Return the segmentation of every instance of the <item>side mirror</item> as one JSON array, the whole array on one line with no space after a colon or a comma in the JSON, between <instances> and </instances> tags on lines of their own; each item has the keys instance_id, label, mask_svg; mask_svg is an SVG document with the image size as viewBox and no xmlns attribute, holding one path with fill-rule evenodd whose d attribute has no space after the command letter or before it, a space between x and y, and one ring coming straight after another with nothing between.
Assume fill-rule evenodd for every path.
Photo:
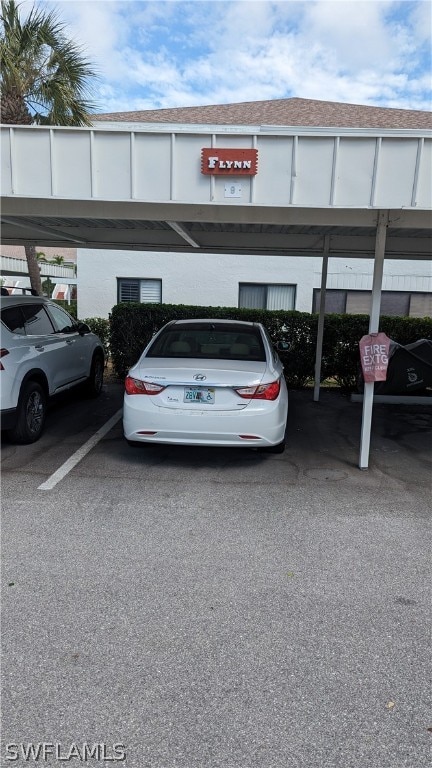
<instances>
[{"instance_id":1,"label":"side mirror","mask_svg":"<svg viewBox=\"0 0 432 768\"><path fill-rule=\"evenodd\" d=\"M275 346L277 351L280 352L286 352L290 350L291 345L289 342L283 341L278 341Z\"/></svg>"},{"instance_id":2,"label":"side mirror","mask_svg":"<svg viewBox=\"0 0 432 768\"><path fill-rule=\"evenodd\" d=\"M91 332L91 330L89 326L86 323L80 322L78 324L78 331L81 336Z\"/></svg>"}]
</instances>

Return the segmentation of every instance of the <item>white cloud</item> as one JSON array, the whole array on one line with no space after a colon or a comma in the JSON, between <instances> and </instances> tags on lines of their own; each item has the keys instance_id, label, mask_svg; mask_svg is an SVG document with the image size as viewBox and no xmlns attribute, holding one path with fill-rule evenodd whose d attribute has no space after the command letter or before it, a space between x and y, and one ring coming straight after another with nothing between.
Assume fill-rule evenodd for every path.
<instances>
[{"instance_id":1,"label":"white cloud","mask_svg":"<svg viewBox=\"0 0 432 768\"><path fill-rule=\"evenodd\" d=\"M341 70L352 71L369 66L383 67L393 57L395 48L398 44L384 20L385 4L360 1L354 2L314 2L307 4L302 33L302 38L318 45L332 55L335 63Z\"/></svg>"},{"instance_id":2,"label":"white cloud","mask_svg":"<svg viewBox=\"0 0 432 768\"><path fill-rule=\"evenodd\" d=\"M130 110L256 100L294 96L319 99L424 109L430 109L430 25L431 8L428 0L413 2L386 0L310 0L306 2L282 2L243 0L216 0L212 2L165 0L150 2L123 0L61 0L50 6L58 9L76 39L83 45L101 73L99 91L100 111Z\"/></svg>"}]
</instances>

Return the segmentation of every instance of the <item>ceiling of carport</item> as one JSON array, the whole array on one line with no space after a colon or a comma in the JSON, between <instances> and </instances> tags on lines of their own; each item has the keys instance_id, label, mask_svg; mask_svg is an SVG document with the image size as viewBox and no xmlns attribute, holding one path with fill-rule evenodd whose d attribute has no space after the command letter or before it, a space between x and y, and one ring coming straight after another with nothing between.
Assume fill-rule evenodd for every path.
<instances>
[{"instance_id":1,"label":"ceiling of carport","mask_svg":"<svg viewBox=\"0 0 432 768\"><path fill-rule=\"evenodd\" d=\"M370 257L374 255L376 227L310 225L188 221L177 222L185 236L189 236L199 249L205 252L238 254L307 255L316 256L322 253L324 236L329 234L330 256L345 256ZM36 242L40 245L61 247L74 242L77 247L92 248L112 248L148 251L188 252L195 248L166 221L130 219L77 218L48 216L34 216L18 217L3 217L2 238L3 243L18 243ZM387 233L386 254L388 258L405 258L430 259L432 250L431 230L426 228L400 229L390 226Z\"/></svg>"}]
</instances>

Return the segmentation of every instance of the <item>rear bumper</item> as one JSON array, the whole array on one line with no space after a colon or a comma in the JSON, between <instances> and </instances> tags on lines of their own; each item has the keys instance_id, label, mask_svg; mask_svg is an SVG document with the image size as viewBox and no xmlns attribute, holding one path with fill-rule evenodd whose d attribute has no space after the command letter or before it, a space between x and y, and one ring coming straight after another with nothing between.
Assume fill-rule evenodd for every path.
<instances>
[{"instance_id":1,"label":"rear bumper","mask_svg":"<svg viewBox=\"0 0 432 768\"><path fill-rule=\"evenodd\" d=\"M271 404L267 403L265 408L245 409L236 412L216 411L211 414L207 411L178 411L174 409L159 408L143 409L141 396L125 396L123 419L124 436L127 440L139 442L228 447L269 447L281 443L285 436L287 413L287 404L279 400ZM140 434L141 431L154 431L156 434Z\"/></svg>"},{"instance_id":2,"label":"rear bumper","mask_svg":"<svg viewBox=\"0 0 432 768\"><path fill-rule=\"evenodd\" d=\"M12 429L16 423L17 413L17 408L13 408L9 409L2 410L0 415L1 423L0 421L1 430L5 430Z\"/></svg>"}]
</instances>

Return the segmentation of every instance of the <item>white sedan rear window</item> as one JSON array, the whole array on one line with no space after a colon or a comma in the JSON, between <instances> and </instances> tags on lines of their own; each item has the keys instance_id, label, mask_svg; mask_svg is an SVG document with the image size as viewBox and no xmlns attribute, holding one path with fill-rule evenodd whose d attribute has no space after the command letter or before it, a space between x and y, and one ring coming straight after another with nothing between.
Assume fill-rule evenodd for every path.
<instances>
[{"instance_id":1,"label":"white sedan rear window","mask_svg":"<svg viewBox=\"0 0 432 768\"><path fill-rule=\"evenodd\" d=\"M240 330L236 327L221 325L202 325L198 324L186 326L175 325L164 331L161 335L157 337L147 353L147 357L169 357L209 359L247 360L262 361L266 360L264 347L259 329L253 328Z\"/></svg>"}]
</instances>

